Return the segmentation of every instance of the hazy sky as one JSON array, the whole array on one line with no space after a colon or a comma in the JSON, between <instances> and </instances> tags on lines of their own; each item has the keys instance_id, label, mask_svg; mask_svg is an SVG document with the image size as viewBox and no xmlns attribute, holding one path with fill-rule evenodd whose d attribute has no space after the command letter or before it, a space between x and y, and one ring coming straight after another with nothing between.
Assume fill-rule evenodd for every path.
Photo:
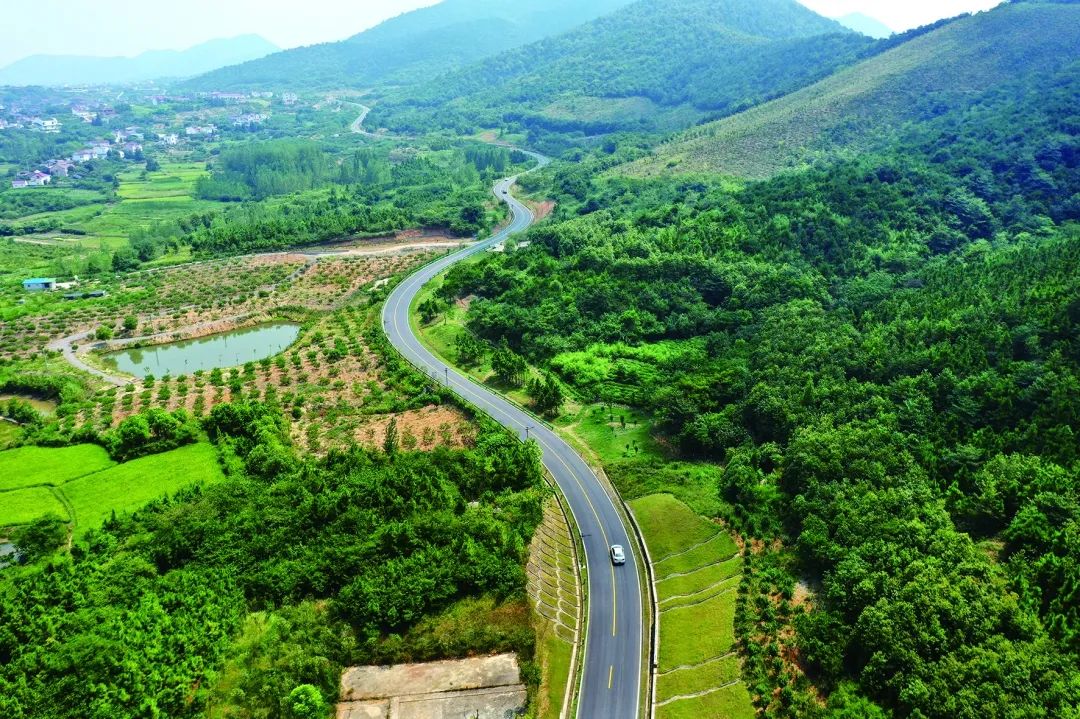
<instances>
[{"instance_id":1,"label":"hazy sky","mask_svg":"<svg viewBox=\"0 0 1080 719\"><path fill-rule=\"evenodd\" d=\"M182 0L175 2L136 0L0 0L0 15L6 28L0 47L0 68L31 54L74 54L104 56L130 56L151 49L184 49L207 40L251 33L258 34L284 48L342 39L372 26L385 19L422 6L434 4L436 0Z\"/></svg>"},{"instance_id":2,"label":"hazy sky","mask_svg":"<svg viewBox=\"0 0 1080 719\"><path fill-rule=\"evenodd\" d=\"M830 17L838 17L857 11L881 21L895 31L902 31L930 23L942 18L955 16L963 13L990 9L1000 4L1002 0L799 0L803 4L821 14Z\"/></svg>"},{"instance_id":3,"label":"hazy sky","mask_svg":"<svg viewBox=\"0 0 1080 719\"><path fill-rule=\"evenodd\" d=\"M436 0L183 0L179 2L147 2L143 0L0 0L0 14L7 29L0 47L0 68L30 54L134 55L149 49L182 49L210 39L249 33L258 33L284 48L346 38L387 18L432 3ZM989 9L1000 0L801 0L804 4L825 15L834 16L859 11L877 18L895 30L902 30L966 11Z\"/></svg>"}]
</instances>

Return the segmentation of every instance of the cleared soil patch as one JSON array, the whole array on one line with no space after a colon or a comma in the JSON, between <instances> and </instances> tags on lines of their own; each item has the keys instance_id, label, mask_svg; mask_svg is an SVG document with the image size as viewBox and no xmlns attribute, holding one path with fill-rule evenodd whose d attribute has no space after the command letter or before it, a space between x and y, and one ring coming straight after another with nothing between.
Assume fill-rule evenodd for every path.
<instances>
[{"instance_id":1,"label":"cleared soil patch","mask_svg":"<svg viewBox=\"0 0 1080 719\"><path fill-rule=\"evenodd\" d=\"M378 666L356 667L346 669L341 682L341 701L337 708L337 719L441 719L445 717L470 717L474 719L503 719L523 713L527 699L527 692L521 681L516 654L503 654L498 656L383 667Z\"/></svg>"}]
</instances>

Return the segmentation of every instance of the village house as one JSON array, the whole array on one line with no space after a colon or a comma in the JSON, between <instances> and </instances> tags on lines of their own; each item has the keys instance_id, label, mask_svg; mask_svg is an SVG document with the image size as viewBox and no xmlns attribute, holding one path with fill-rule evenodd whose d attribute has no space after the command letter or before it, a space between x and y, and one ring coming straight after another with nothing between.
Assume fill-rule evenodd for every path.
<instances>
[{"instance_id":1,"label":"village house","mask_svg":"<svg viewBox=\"0 0 1080 719\"><path fill-rule=\"evenodd\" d=\"M54 118L42 119L44 118L34 118L32 121L32 129L36 131L51 134L56 134L60 132L61 124L59 121Z\"/></svg>"},{"instance_id":2,"label":"village house","mask_svg":"<svg viewBox=\"0 0 1080 719\"><path fill-rule=\"evenodd\" d=\"M285 92L282 96L283 103L287 106L291 106L296 104L299 98L297 94L289 92Z\"/></svg>"},{"instance_id":3,"label":"village house","mask_svg":"<svg viewBox=\"0 0 1080 719\"><path fill-rule=\"evenodd\" d=\"M83 120L83 122L88 124L94 122L98 117L97 113L89 110L82 106L74 106L71 111L73 115Z\"/></svg>"},{"instance_id":4,"label":"village house","mask_svg":"<svg viewBox=\"0 0 1080 719\"><path fill-rule=\"evenodd\" d=\"M248 99L248 95L241 93L212 92L210 95L211 99L218 100L228 103L237 103L242 102Z\"/></svg>"},{"instance_id":5,"label":"village house","mask_svg":"<svg viewBox=\"0 0 1080 719\"><path fill-rule=\"evenodd\" d=\"M23 281L23 289L28 292L51 291L55 289L56 281L54 278L31 278Z\"/></svg>"},{"instance_id":6,"label":"village house","mask_svg":"<svg viewBox=\"0 0 1080 719\"><path fill-rule=\"evenodd\" d=\"M76 151L70 158L73 163L86 163L96 158L94 154L90 149L84 149Z\"/></svg>"},{"instance_id":7,"label":"village house","mask_svg":"<svg viewBox=\"0 0 1080 719\"><path fill-rule=\"evenodd\" d=\"M216 133L217 129L215 125L211 124L204 126L192 126L185 128L185 134L189 137L207 135L212 135Z\"/></svg>"},{"instance_id":8,"label":"village house","mask_svg":"<svg viewBox=\"0 0 1080 719\"><path fill-rule=\"evenodd\" d=\"M47 172L53 177L67 177L73 165L69 162L65 160L50 160L46 165Z\"/></svg>"},{"instance_id":9,"label":"village house","mask_svg":"<svg viewBox=\"0 0 1080 719\"><path fill-rule=\"evenodd\" d=\"M11 183L13 189L20 189L30 187L41 187L51 183L51 176L38 170L31 173L20 173Z\"/></svg>"},{"instance_id":10,"label":"village house","mask_svg":"<svg viewBox=\"0 0 1080 719\"><path fill-rule=\"evenodd\" d=\"M168 146L175 146L179 144L179 136L173 132L169 134L159 134L158 138L161 144Z\"/></svg>"},{"instance_id":11,"label":"village house","mask_svg":"<svg viewBox=\"0 0 1080 719\"><path fill-rule=\"evenodd\" d=\"M233 119L233 124L238 127L262 124L270 118L270 115L262 113L245 113Z\"/></svg>"}]
</instances>

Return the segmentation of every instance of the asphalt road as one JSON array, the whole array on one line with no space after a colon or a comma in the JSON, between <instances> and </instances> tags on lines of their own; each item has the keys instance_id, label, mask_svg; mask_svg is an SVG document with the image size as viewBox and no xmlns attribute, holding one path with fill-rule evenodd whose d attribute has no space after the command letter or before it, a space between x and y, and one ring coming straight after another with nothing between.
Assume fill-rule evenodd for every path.
<instances>
[{"instance_id":1,"label":"asphalt road","mask_svg":"<svg viewBox=\"0 0 1080 719\"><path fill-rule=\"evenodd\" d=\"M543 452L543 462L563 492L583 537L588 578L589 614L585 644L584 669L577 710L578 719L634 719L638 717L643 674L642 657L643 606L638 569L633 556L634 546L613 501L584 460L559 436L518 407L449 367L423 346L411 328L409 312L412 301L424 285L448 267L527 229L535 221L531 211L508 193L517 178L508 178L495 185L495 195L510 206L514 220L502 231L487 239L426 266L404 280L391 294L383 309L383 325L392 344L411 362L505 426L538 442ZM629 554L627 564L615 568L610 561L609 546L620 543ZM547 158L533 155L543 166Z\"/></svg>"}]
</instances>

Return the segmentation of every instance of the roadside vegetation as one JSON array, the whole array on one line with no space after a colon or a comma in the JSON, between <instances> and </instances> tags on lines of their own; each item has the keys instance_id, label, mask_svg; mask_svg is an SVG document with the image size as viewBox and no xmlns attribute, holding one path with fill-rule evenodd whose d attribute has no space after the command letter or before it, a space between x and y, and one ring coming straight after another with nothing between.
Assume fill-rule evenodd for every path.
<instances>
[{"instance_id":1,"label":"roadside vegetation","mask_svg":"<svg viewBox=\"0 0 1080 719\"><path fill-rule=\"evenodd\" d=\"M155 481L160 498L130 515L98 513L104 524L84 527L68 552L52 553L65 540L44 521L15 537L25 555L40 562L5 571L5 590L0 596L0 648L7 659L0 668L0 709L5 717L130 716L149 706L169 717L202 717L209 709L230 716L290 717L297 688L310 684L321 707L336 700L341 669L348 664L394 662L460 656L475 651L517 651L528 667L535 647L524 599L524 549L540 520L543 493L537 449L485 425L472 448L431 452L353 449L318 461L296 455L280 410L256 402L216 407L203 425L217 450L199 444L105 469L109 493L96 495L91 476L62 484L64 490L86 483L72 498L107 505L127 479L117 476L139 461L154 463L132 474L131 481ZM189 489L161 483L168 466L196 464L174 452L202 452L204 447L217 475ZM220 453L227 474L222 476L214 458Z\"/></svg>"},{"instance_id":2,"label":"roadside vegetation","mask_svg":"<svg viewBox=\"0 0 1080 719\"><path fill-rule=\"evenodd\" d=\"M1060 101L1075 94L1073 73L1064 72L1054 93L987 94L971 112L956 110L888 138L888 150L744 185L704 175L640 180L618 177L609 161L626 151L602 147L572 166L556 165L531 182L531 190L559 201L553 220L534 228L515 249L451 269L438 293L447 307L468 308L453 321L490 352L504 346L563 385L567 396L641 412L654 440L689 465L686 474L648 457L607 469L626 497L671 491L704 516L722 518L744 538L747 594L733 617L746 680L757 707L771 716L809 716L849 711L972 717L1023 706L1055 713L1075 704L1076 617L1070 602L1076 558L1066 539L1076 521L1076 406L1065 398L1079 385L1075 342L1077 233L1075 152ZM1062 141L1061 152L1044 151L1050 135Z\"/></svg>"}]
</instances>

